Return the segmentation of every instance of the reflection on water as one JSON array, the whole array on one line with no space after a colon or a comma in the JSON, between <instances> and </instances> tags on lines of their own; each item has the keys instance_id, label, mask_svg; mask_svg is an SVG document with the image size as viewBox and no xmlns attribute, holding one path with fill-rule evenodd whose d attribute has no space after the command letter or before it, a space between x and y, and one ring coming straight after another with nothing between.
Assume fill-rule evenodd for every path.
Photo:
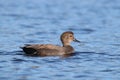
<instances>
[{"instance_id":1,"label":"reflection on water","mask_svg":"<svg viewBox=\"0 0 120 80\"><path fill-rule=\"evenodd\" d=\"M120 59L120 26L119 28L120 22L120 14L119 16L120 11L119 0L91 0L92 1L86 0L52 0L48 1L42 0L13 0L15 1L7 0L8 1L1 0L0 3L0 60L0 80L36 80L40 79L45 80L98 80L120 80L120 63L119 65ZM77 44L72 42L72 46L76 49L74 55L67 55L60 57L33 57L24 55L24 54L19 47L25 44L34 43L46 44L49 43L58 45L62 45L61 44L59 37L61 33L70 30L75 33L75 37L83 43Z\"/></svg>"}]
</instances>

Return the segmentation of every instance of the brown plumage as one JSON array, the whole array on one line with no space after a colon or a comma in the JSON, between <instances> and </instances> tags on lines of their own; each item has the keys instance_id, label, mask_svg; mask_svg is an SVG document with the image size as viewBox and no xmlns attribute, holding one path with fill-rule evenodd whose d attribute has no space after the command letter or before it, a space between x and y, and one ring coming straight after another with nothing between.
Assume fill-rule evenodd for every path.
<instances>
[{"instance_id":1,"label":"brown plumage","mask_svg":"<svg viewBox=\"0 0 120 80\"><path fill-rule=\"evenodd\" d=\"M74 52L74 48L69 44L73 41L80 42L74 38L74 36L73 32L69 31L66 32L62 33L61 37L60 38L63 45L64 46L58 46L50 44L32 44L26 45L23 47L22 48L24 52L28 55L41 56L58 56L63 55L70 54Z\"/></svg>"}]
</instances>

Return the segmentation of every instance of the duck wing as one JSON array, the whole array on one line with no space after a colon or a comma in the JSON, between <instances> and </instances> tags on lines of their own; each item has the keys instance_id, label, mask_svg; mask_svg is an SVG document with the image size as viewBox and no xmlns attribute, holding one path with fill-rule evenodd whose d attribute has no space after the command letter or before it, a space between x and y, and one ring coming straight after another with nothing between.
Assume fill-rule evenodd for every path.
<instances>
[{"instance_id":1,"label":"duck wing","mask_svg":"<svg viewBox=\"0 0 120 80\"><path fill-rule=\"evenodd\" d=\"M23 47L21 47L26 54L34 55L45 56L49 56L52 55L50 56L59 55L65 54L62 52L64 52L64 48L63 48L60 46L58 46L50 44L34 44L30 45L26 45Z\"/></svg>"}]
</instances>

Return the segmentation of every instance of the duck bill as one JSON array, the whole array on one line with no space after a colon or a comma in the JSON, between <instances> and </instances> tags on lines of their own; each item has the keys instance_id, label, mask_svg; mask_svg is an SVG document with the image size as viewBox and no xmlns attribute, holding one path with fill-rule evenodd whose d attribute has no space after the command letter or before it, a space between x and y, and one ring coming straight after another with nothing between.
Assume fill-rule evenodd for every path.
<instances>
[{"instance_id":1,"label":"duck bill","mask_svg":"<svg viewBox=\"0 0 120 80\"><path fill-rule=\"evenodd\" d=\"M72 41L77 42L81 42L79 40L75 39Z\"/></svg>"}]
</instances>

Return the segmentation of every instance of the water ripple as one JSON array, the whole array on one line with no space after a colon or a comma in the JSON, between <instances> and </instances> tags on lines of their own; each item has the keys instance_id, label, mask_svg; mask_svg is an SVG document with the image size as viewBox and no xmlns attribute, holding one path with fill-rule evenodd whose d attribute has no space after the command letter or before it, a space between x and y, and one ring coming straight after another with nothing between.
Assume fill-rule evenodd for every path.
<instances>
[{"instance_id":1,"label":"water ripple","mask_svg":"<svg viewBox=\"0 0 120 80\"><path fill-rule=\"evenodd\" d=\"M0 80L57 80L112 80L119 80L120 78L120 41L120 17L120 1L118 0L53 0L49 1L41 0L19 0L15 1L11 0L1 0L0 3L0 60ZM71 55L67 55L60 57L56 56L56 57L51 56L49 57L35 57L25 55L24 52L19 49L19 46L29 43L34 44L32 43L48 44L46 43L55 44L61 44L56 40L59 40L59 35L63 32L68 30L73 31L76 37L82 41L84 45L79 45L79 47L77 43L70 44L78 51Z\"/></svg>"}]
</instances>

